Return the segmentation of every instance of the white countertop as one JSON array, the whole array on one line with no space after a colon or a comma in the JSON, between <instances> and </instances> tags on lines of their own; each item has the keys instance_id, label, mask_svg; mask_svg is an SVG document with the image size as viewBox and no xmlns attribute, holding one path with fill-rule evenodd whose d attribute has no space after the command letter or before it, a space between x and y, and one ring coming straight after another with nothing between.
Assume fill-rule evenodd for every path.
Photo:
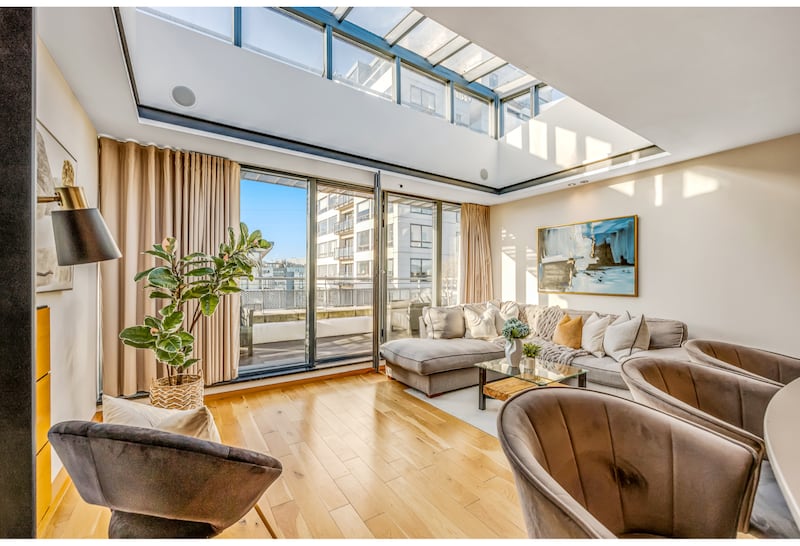
<instances>
[{"instance_id":1,"label":"white countertop","mask_svg":"<svg viewBox=\"0 0 800 546\"><path fill-rule=\"evenodd\" d=\"M765 413L764 432L767 454L777 482L784 496L796 524L800 527L800 379L796 379L779 390L771 400Z\"/></svg>"}]
</instances>

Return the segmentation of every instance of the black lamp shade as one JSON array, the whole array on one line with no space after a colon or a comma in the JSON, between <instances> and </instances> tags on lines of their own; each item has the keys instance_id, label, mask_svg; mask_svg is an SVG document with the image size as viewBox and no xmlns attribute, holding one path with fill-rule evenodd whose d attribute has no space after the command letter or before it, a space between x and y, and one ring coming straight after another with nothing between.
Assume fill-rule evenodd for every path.
<instances>
[{"instance_id":1,"label":"black lamp shade","mask_svg":"<svg viewBox=\"0 0 800 546\"><path fill-rule=\"evenodd\" d=\"M58 265L62 266L82 264L120 258L122 255L100 213L97 208L83 208L70 210L55 210L51 211Z\"/></svg>"}]
</instances>

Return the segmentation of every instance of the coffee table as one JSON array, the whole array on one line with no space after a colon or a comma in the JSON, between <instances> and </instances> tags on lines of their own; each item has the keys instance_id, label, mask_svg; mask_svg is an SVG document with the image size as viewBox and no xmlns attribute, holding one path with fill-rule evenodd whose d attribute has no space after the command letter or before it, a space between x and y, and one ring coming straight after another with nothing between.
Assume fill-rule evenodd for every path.
<instances>
[{"instance_id":1,"label":"coffee table","mask_svg":"<svg viewBox=\"0 0 800 546\"><path fill-rule=\"evenodd\" d=\"M538 386L547 386L577 377L578 386L585 388L587 370L565 364L538 359L523 359L519 366L512 366L506 359L502 358L478 363L474 365L479 368L479 393L478 406L480 410L484 410L486 406L486 395L483 390L486 385L487 370L520 380L531 383L531 388Z\"/></svg>"}]
</instances>

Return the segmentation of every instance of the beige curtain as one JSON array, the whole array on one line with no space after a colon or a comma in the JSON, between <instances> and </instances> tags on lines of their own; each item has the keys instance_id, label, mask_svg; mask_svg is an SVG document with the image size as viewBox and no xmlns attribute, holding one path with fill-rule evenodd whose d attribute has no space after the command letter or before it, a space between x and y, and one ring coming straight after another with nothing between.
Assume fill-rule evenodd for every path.
<instances>
[{"instance_id":1,"label":"beige curtain","mask_svg":"<svg viewBox=\"0 0 800 546\"><path fill-rule=\"evenodd\" d=\"M125 327L142 323L144 316L156 314L156 300L149 299L139 283L132 281L136 273L156 265L155 258L142 252L171 235L177 239L181 254L199 251L216 254L229 225L237 228L239 223L240 167L238 163L222 158L191 152L185 152L99 138L100 209L123 254L122 259L101 263L103 370L103 392L110 395L127 395L148 390L152 378L164 376L167 370L157 364L151 352L124 346L116 336ZM237 377L239 352L238 326L239 318L239 297L223 298L214 317L201 319L195 329L195 356L202 360L190 371L195 373L200 367L207 385ZM194 309L186 308L190 317Z\"/></svg>"},{"instance_id":2,"label":"beige curtain","mask_svg":"<svg viewBox=\"0 0 800 546\"><path fill-rule=\"evenodd\" d=\"M462 303L485 302L492 298L493 289L490 246L489 239L489 207L476 204L464 203L461 207L461 255L463 278L461 299Z\"/></svg>"}]
</instances>

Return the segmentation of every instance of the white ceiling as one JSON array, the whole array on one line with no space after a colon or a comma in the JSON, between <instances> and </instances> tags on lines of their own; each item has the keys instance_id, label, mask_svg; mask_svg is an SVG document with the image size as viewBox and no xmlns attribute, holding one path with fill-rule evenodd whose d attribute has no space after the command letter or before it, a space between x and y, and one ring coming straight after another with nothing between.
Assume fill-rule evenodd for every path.
<instances>
[{"instance_id":1,"label":"white ceiling","mask_svg":"<svg viewBox=\"0 0 800 546\"><path fill-rule=\"evenodd\" d=\"M800 132L800 8L757 8L731 7L709 8L631 8L423 7L418 10L548 83L592 109L617 122L669 152L674 160L690 158Z\"/></svg>"},{"instance_id":2,"label":"white ceiling","mask_svg":"<svg viewBox=\"0 0 800 546\"><path fill-rule=\"evenodd\" d=\"M794 57L800 49L800 9L690 8L661 9L651 8L447 8L419 8L422 12L549 83L599 113L669 152L651 161L581 177L592 181L785 135L800 132L800 75ZM139 120L129 84L111 8L37 8L39 34L99 133L222 155L246 163L311 175L371 183L371 169L352 169L335 162L310 162L301 154L292 154L267 146ZM517 143L494 141L430 118L425 133L436 138L428 146L403 131L399 135L381 134L379 139L355 139L373 158L499 188L542 172L542 158ZM384 188L405 183L405 190L455 200L494 204L566 187L566 180L498 196L400 176L387 176ZM275 121L280 115L263 111L258 113L272 119L278 134L341 150L344 139L334 131L323 130L300 132L293 134ZM351 91L360 98L378 103L371 117L401 108ZM491 173L489 182L482 182L476 175L485 166ZM205 58L184 54L183 59L189 66ZM349 132L359 133L351 115ZM327 91L344 96L340 85ZM218 121L227 121L229 113L219 113ZM403 115L427 116L403 109ZM201 112L203 117L215 118L214 112ZM333 85L319 77L315 84ZM231 95L228 103L239 101L239 95ZM232 91L243 82L230 81ZM151 35L140 35L135 40L148 40ZM497 149L486 151L484 141ZM398 115L391 122L404 123ZM448 162L439 161L448 152Z\"/></svg>"}]
</instances>

